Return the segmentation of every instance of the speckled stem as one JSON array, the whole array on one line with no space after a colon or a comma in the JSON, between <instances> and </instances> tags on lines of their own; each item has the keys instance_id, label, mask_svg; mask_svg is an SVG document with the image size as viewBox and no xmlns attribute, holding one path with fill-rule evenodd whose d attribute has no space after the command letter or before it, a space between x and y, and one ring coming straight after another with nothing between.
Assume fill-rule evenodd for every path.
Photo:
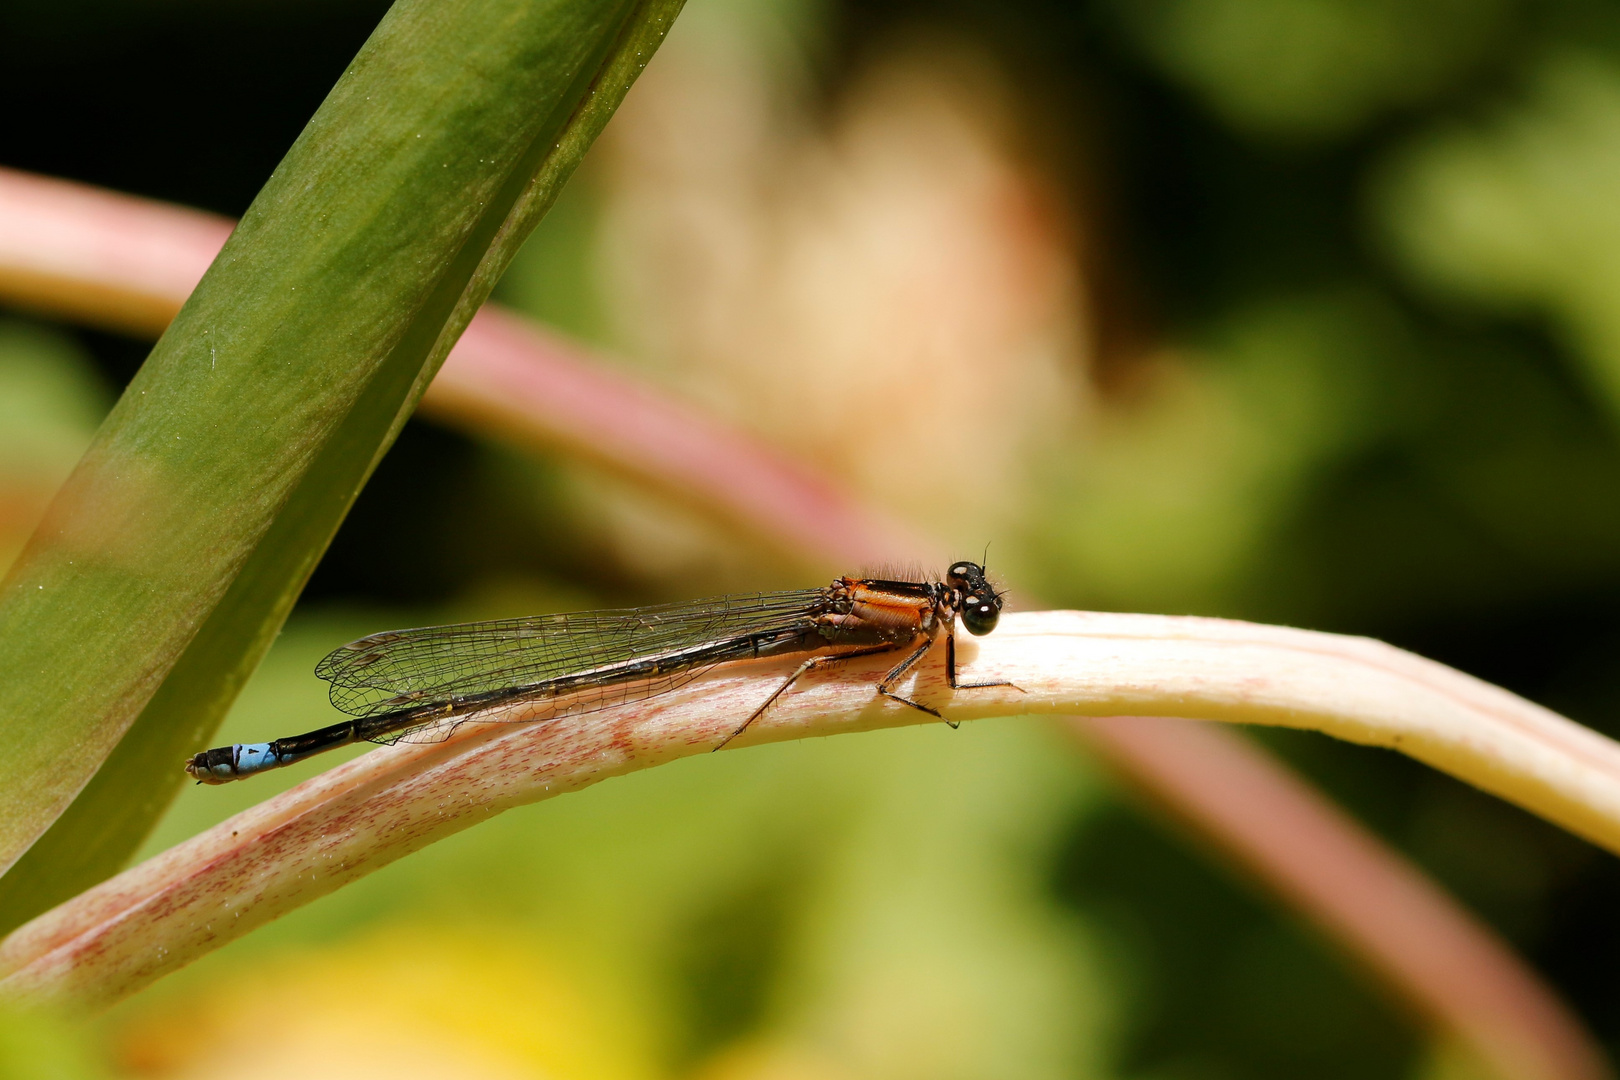
<instances>
[{"instance_id":1,"label":"speckled stem","mask_svg":"<svg viewBox=\"0 0 1620 1080\"><path fill-rule=\"evenodd\" d=\"M784 664L736 665L658 699L551 724L477 725L446 745L379 749L303 784L91 890L23 927L0 945L0 994L84 1008L109 1004L251 929L431 842L504 810L712 748L781 681ZM1537 705L1440 665L1373 641L1220 620L1066 612L1009 614L995 635L961 644L964 677L1007 678L1019 686L949 692L940 663L924 664L912 691L959 720L1027 713L1169 716L1309 728L1361 743L1393 747L1536 812L1612 850L1620 850L1620 746ZM934 721L925 714L873 696L887 658L879 655L803 681L729 748L739 753L749 744Z\"/></svg>"}]
</instances>

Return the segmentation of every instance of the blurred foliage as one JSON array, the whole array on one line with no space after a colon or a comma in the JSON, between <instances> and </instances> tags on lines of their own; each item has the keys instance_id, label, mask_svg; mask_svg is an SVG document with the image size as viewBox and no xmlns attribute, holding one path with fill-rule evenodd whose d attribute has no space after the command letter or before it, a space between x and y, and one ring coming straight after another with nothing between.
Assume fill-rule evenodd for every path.
<instances>
[{"instance_id":1,"label":"blurred foliage","mask_svg":"<svg viewBox=\"0 0 1620 1080\"><path fill-rule=\"evenodd\" d=\"M1614 735L1620 706L1620 263L1620 14L1598 0L1263 0L844 2L692 0L667 49L501 285L500 296L806 457L971 552L984 543L1021 600L1224 615L1380 636L1504 685ZM494 820L345 889L167 980L105 1021L118 1068L145 1076L358 1075L363 1060L405 1075L507 1076L1284 1078L1468 1075L1463 1066L1316 937L1096 778L1036 724L986 724L958 732L912 730L689 760ZM326 722L313 661L335 642L385 626L673 597L771 580L777 564L565 462L529 462L461 435L412 424L361 496L298 613L228 720L225 738L273 736ZM3 162L239 214L381 12L382 4L78 3L0 11ZM1398 757L1292 732L1262 738L1445 884L1524 952L1611 1048L1620 1048L1615 860L1517 811ZM142 348L115 338L17 321L0 330L0 499L52 482L106 399L85 354L111 386L129 379ZM249 786L186 790L146 850L155 851L327 764L312 762ZM218 1048L257 1044L266 1019L287 1036L252 1074Z\"/></svg>"},{"instance_id":2,"label":"blurred foliage","mask_svg":"<svg viewBox=\"0 0 1620 1080\"><path fill-rule=\"evenodd\" d=\"M1264 136L1294 139L1339 139L1390 109L1419 103L1443 93L1486 54L1503 28L1506 0L1152 0L1146 3L1117 2L1115 9L1132 42L1170 78L1192 90L1236 129Z\"/></svg>"},{"instance_id":3,"label":"blurred foliage","mask_svg":"<svg viewBox=\"0 0 1620 1080\"><path fill-rule=\"evenodd\" d=\"M1515 104L1491 109L1485 119L1451 124L1422 138L1391 165L1376 208L1392 239L1394 252L1419 280L1454 296L1500 310L1519 310L1548 318L1587 367L1589 377L1610 408L1620 409L1620 321L1613 299L1620 287L1620 209L1610 195L1620 181L1620 63L1597 52L1564 50L1536 60L1525 77L1526 93Z\"/></svg>"},{"instance_id":4,"label":"blurred foliage","mask_svg":"<svg viewBox=\"0 0 1620 1080\"><path fill-rule=\"evenodd\" d=\"M85 1038L82 1024L50 1015L5 1009L0 1011L0 1080L106 1080L112 1075L102 1062L101 1048Z\"/></svg>"},{"instance_id":5,"label":"blurred foliage","mask_svg":"<svg viewBox=\"0 0 1620 1080\"><path fill-rule=\"evenodd\" d=\"M1411 330L1387 299L1373 293L1340 289L1279 296L1233 310L1205 332L1204 364L1167 366L1144 375L1155 383L1152 393L1107 414L1078 470L1069 458L1052 463L1055 511L1038 520L1031 543L1043 550L1049 592L1086 594L1098 606L1232 611L1255 593L1242 571L1261 577L1273 572L1268 533L1317 484L1322 467L1378 442L1414 420Z\"/></svg>"},{"instance_id":6,"label":"blurred foliage","mask_svg":"<svg viewBox=\"0 0 1620 1080\"><path fill-rule=\"evenodd\" d=\"M1109 942L1114 966L1125 969L1112 982L1125 988L1130 1001L1119 1068L1124 1075L1179 1076L1224 1075L1210 1066L1223 1059L1246 1066L1232 1075L1340 1077L1396 1076L1405 1070L1414 1050L1414 1035L1370 999L1354 973L1325 955L1300 927L1278 919L1266 905L1235 889L1212 868L1187 860L1171 839L1122 808L1113 808L1077 829L1060 864L1056 891L1096 921L1098 935Z\"/></svg>"}]
</instances>

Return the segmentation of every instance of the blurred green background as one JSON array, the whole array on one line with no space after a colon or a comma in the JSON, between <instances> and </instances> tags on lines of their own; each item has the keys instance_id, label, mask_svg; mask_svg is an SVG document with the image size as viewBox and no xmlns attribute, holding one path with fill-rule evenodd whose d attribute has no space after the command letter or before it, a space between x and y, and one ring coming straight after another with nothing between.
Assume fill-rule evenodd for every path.
<instances>
[{"instance_id":1,"label":"blurred green background","mask_svg":"<svg viewBox=\"0 0 1620 1080\"><path fill-rule=\"evenodd\" d=\"M947 0L692 0L668 43L501 286L498 299L600 348L606 357L804 458L968 555L982 550L1014 591L1052 605L1224 615L1381 637L1510 688L1614 736L1620 719L1620 9L1599 0ZM1173 1078L1442 1076L1453 1066L1420 1026L1308 928L1152 815L1045 724L1009 721L888 732L693 759L498 818L361 881L204 960L80 1032L0 1020L0 1068L27 1077L234 1077ZM262 739L329 722L314 660L341 641L387 627L808 583L841 568L799 566L694 513L565 460L541 460L418 420L381 465L221 739ZM0 163L235 215L241 213L384 9L377 0L12 0L0 9ZM1295 733L1259 736L1500 930L1620 1052L1620 870L1611 856L1404 758ZM10 559L149 343L0 311L0 562ZM147 848L153 853L307 775L323 761L232 789L187 789Z\"/></svg>"}]
</instances>

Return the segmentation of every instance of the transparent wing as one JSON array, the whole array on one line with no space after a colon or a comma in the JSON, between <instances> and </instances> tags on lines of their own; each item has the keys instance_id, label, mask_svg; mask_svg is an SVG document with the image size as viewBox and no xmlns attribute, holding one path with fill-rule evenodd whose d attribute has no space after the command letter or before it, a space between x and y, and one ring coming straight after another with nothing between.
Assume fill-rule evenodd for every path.
<instances>
[{"instance_id":1,"label":"transparent wing","mask_svg":"<svg viewBox=\"0 0 1620 1080\"><path fill-rule=\"evenodd\" d=\"M316 666L316 675L330 683L329 697L335 707L355 717L373 717L397 711L452 707L493 697L516 702L527 687L537 691L530 708L503 710L503 720L534 720L593 710L662 693L696 677L706 666L678 667L636 680L607 677L597 686L574 684L566 698L545 695L547 683L570 676L581 676L643 658L680 654L695 647L749 633L811 626L808 612L827 595L823 589L726 596L650 607L560 614L386 632L368 636L334 650ZM449 715L377 737L374 741L438 741L470 717Z\"/></svg>"}]
</instances>

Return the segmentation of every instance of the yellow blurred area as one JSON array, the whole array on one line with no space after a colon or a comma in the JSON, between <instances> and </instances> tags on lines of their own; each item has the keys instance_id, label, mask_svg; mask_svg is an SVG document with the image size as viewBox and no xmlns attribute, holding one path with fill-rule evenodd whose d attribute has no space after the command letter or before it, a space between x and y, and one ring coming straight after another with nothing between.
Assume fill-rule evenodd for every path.
<instances>
[{"instance_id":1,"label":"yellow blurred area","mask_svg":"<svg viewBox=\"0 0 1620 1080\"><path fill-rule=\"evenodd\" d=\"M459 1077L469 1080L640 1080L653 1074L628 1003L582 999L587 980L560 967L555 956L518 927L447 928L405 924L383 927L321 951L295 951L215 981L205 997L141 1017L117 1050L123 1065L132 1075L190 1080L366 1080Z\"/></svg>"}]
</instances>

